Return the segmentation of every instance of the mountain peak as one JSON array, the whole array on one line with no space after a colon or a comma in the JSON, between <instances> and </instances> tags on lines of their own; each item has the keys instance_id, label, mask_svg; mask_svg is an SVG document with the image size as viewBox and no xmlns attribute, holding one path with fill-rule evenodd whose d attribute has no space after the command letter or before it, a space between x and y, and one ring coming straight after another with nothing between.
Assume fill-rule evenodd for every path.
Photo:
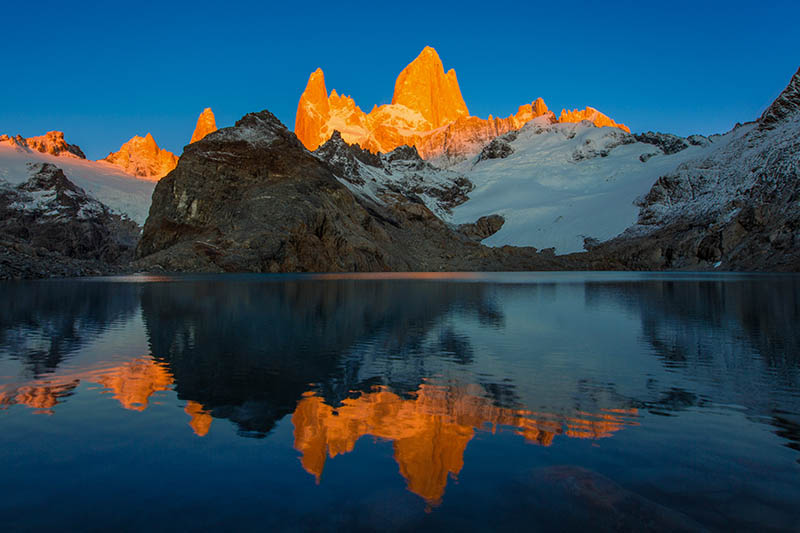
<instances>
[{"instance_id":1,"label":"mountain peak","mask_svg":"<svg viewBox=\"0 0 800 533\"><path fill-rule=\"evenodd\" d=\"M328 95L322 70L318 69L311 74L298 104L295 126L295 133L308 150L316 150L338 130L343 141L374 153L381 152L387 153L402 145L414 146L424 159L443 156L453 161L479 152L483 146L497 136L518 129L531 120L546 115L552 123L558 121L541 98L519 107L517 113L504 118L489 116L488 120L471 116L461 93L455 70L445 71L441 60L434 47L426 46L411 63L402 70L396 81L391 104L376 106L368 113L363 112L350 96L342 96L335 90ZM578 122L589 119L597 126L614 126L627 131L626 127L617 123L593 108L582 111L563 112L563 121Z\"/></svg>"},{"instance_id":2,"label":"mountain peak","mask_svg":"<svg viewBox=\"0 0 800 533\"><path fill-rule=\"evenodd\" d=\"M191 138L190 144L200 140L210 133L211 133L217 130L214 113L210 107L206 107L202 112L198 118L195 129Z\"/></svg>"},{"instance_id":3,"label":"mountain peak","mask_svg":"<svg viewBox=\"0 0 800 533\"><path fill-rule=\"evenodd\" d=\"M330 113L330 106L323 72L321 68L317 68L309 77L307 84L298 104L294 129L296 134L310 150L314 150L325 141L323 129Z\"/></svg>"},{"instance_id":4,"label":"mountain peak","mask_svg":"<svg viewBox=\"0 0 800 533\"><path fill-rule=\"evenodd\" d=\"M759 120L759 129L771 129L779 122L785 118L800 111L800 69L798 69L787 86L776 99L764 112Z\"/></svg>"},{"instance_id":5,"label":"mountain peak","mask_svg":"<svg viewBox=\"0 0 800 533\"><path fill-rule=\"evenodd\" d=\"M443 64L436 50L427 45L418 56L401 72L396 81L392 104L399 104L418 112L431 124L433 129L449 123L462 116L469 116L468 110L461 93L455 71L452 69L445 74Z\"/></svg>"},{"instance_id":6,"label":"mountain peak","mask_svg":"<svg viewBox=\"0 0 800 533\"><path fill-rule=\"evenodd\" d=\"M166 150L159 148L152 135L148 132L145 137L135 136L121 146L119 151L110 153L104 160L121 168L131 174L148 179L159 179L174 169L177 163L177 156Z\"/></svg>"},{"instance_id":7,"label":"mountain peak","mask_svg":"<svg viewBox=\"0 0 800 533\"><path fill-rule=\"evenodd\" d=\"M577 123L586 120L591 122L598 127L616 127L630 133L630 129L623 124L619 124L606 115L594 108L588 106L583 110L576 109L569 111L563 108L558 121L560 122Z\"/></svg>"},{"instance_id":8,"label":"mountain peak","mask_svg":"<svg viewBox=\"0 0 800 533\"><path fill-rule=\"evenodd\" d=\"M60 131L50 131L43 135L25 138L20 135L13 137L6 135L0 135L0 142L6 142L21 149L28 149L56 156L76 157L82 159L86 158L79 146L67 143L64 138L64 133Z\"/></svg>"}]
</instances>

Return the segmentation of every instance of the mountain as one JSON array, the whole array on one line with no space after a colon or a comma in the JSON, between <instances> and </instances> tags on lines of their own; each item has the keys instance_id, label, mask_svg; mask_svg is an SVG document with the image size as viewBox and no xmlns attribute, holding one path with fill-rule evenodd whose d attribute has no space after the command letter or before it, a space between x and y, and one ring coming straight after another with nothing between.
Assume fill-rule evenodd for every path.
<instances>
[{"instance_id":1,"label":"mountain","mask_svg":"<svg viewBox=\"0 0 800 533\"><path fill-rule=\"evenodd\" d=\"M160 179L174 169L177 164L178 156L158 146L151 134L147 133L145 137L135 136L121 146L119 151L110 153L104 160L121 168L126 172L138 177L149 180L156 180ZM198 118L195 129L190 140L190 144L196 142L217 129L214 115L211 108L205 108Z\"/></svg>"},{"instance_id":2,"label":"mountain","mask_svg":"<svg viewBox=\"0 0 800 533\"><path fill-rule=\"evenodd\" d=\"M198 118L196 126L190 141L191 144L203 138L207 135L217 130L215 119L215 117L211 108L205 108Z\"/></svg>"},{"instance_id":3,"label":"mountain","mask_svg":"<svg viewBox=\"0 0 800 533\"><path fill-rule=\"evenodd\" d=\"M111 153L103 160L121 168L128 173L148 180L158 180L176 167L178 157L166 150L159 148L151 134L147 133L145 137L135 136L121 146L119 151Z\"/></svg>"},{"instance_id":4,"label":"mountain","mask_svg":"<svg viewBox=\"0 0 800 533\"><path fill-rule=\"evenodd\" d=\"M0 269L0 280L12 277L47 277L55 272L64 275L93 274L110 271L109 267L130 261L139 233L139 228L134 222L117 214L70 181L61 169L50 163L29 164L29 179L15 186L0 180Z\"/></svg>"},{"instance_id":5,"label":"mountain","mask_svg":"<svg viewBox=\"0 0 800 533\"><path fill-rule=\"evenodd\" d=\"M0 144L5 144L11 146L17 147L23 150L35 151L56 156L63 156L76 157L82 159L86 159L86 157L78 145L68 144L64 139L64 133L59 131L50 131L44 135L25 138L19 135L12 137L5 135L0 135Z\"/></svg>"},{"instance_id":6,"label":"mountain","mask_svg":"<svg viewBox=\"0 0 800 533\"><path fill-rule=\"evenodd\" d=\"M27 143L31 138L22 143L15 136L13 143L8 141L0 142L0 178L12 184L20 184L29 179L29 164L51 164L62 170L69 180L100 201L115 213L128 216L138 224L143 224L147 216L153 189L155 185L153 181L144 180L126 172L121 168L104 161L93 161L82 158L74 153L81 149L74 145L64 144L75 149L74 151L54 150L57 154L31 149Z\"/></svg>"},{"instance_id":7,"label":"mountain","mask_svg":"<svg viewBox=\"0 0 800 533\"><path fill-rule=\"evenodd\" d=\"M631 268L656 269L800 270L800 71L798 69L785 89L756 122L740 125L727 135L732 140L706 156L693 159L662 175L639 202L640 209L637 222L622 235L596 250L598 254L614 255Z\"/></svg>"},{"instance_id":8,"label":"mountain","mask_svg":"<svg viewBox=\"0 0 800 533\"><path fill-rule=\"evenodd\" d=\"M468 116L469 112L462 96L456 75L455 70L451 69L445 75L443 65L436 51L430 47L425 47L416 59L401 71L397 79L391 104L408 108L417 111L434 129L450 123L463 116Z\"/></svg>"},{"instance_id":9,"label":"mountain","mask_svg":"<svg viewBox=\"0 0 800 533\"><path fill-rule=\"evenodd\" d=\"M451 69L447 74L437 53L432 47L427 47L398 75L391 104L374 107L370 113L363 112L349 96L341 96L334 90L328 95L322 70L318 68L311 76L299 102L295 122L295 133L309 150L314 150L338 131L348 144L358 144L369 151L387 153L402 145L414 146L424 159L444 158L446 162L459 161L477 152L493 138L521 127L534 118L547 115L554 122L571 122L589 120L600 126L610 126L629 131L627 127L617 123L593 108L582 111L563 112L558 120L541 98L519 107L517 113L506 118L481 119L470 115L461 93L455 71Z\"/></svg>"},{"instance_id":10,"label":"mountain","mask_svg":"<svg viewBox=\"0 0 800 533\"><path fill-rule=\"evenodd\" d=\"M377 198L362 193L331 164L307 151L296 136L267 111L248 114L230 128L223 128L186 147L176 169L156 184L151 208L137 251L138 260L133 268L149 270L226 272L231 271L279 272L314 271L400 271L545 269L564 268L557 258L529 249L502 250L484 247L444 223L418 197L398 187Z\"/></svg>"},{"instance_id":11,"label":"mountain","mask_svg":"<svg viewBox=\"0 0 800 533\"><path fill-rule=\"evenodd\" d=\"M735 135L685 138L653 133L633 135L616 128L598 127L588 121L573 123L552 123L545 117L539 117L521 128L494 139L476 156L448 168L473 183L468 200L453 208L451 214L443 216L449 223L464 224L489 214L500 214L505 220L503 227L482 242L491 246L534 246L538 248L553 248L559 254L583 251L586 242L605 241L618 235L637 221L639 208L633 201L646 194L660 176L672 171L681 164L714 151L727 144Z\"/></svg>"}]
</instances>

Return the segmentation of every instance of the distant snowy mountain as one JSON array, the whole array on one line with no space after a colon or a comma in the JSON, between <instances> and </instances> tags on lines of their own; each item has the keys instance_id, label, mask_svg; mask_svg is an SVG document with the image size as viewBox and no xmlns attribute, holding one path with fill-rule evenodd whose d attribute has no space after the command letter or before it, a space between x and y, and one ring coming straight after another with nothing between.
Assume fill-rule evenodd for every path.
<instances>
[{"instance_id":1,"label":"distant snowy mountain","mask_svg":"<svg viewBox=\"0 0 800 533\"><path fill-rule=\"evenodd\" d=\"M155 182L143 180L125 172L120 168L107 162L86 160L75 156L54 155L20 147L19 145L0 141L0 179L16 185L25 182L29 177L28 163L49 163L61 169L71 181L118 214L125 214L140 225L144 224L148 213Z\"/></svg>"}]
</instances>

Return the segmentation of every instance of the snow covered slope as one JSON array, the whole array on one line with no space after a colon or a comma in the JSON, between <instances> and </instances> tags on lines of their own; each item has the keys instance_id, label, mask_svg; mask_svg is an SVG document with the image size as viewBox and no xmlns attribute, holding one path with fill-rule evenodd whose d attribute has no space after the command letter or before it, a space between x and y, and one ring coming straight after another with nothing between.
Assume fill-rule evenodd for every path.
<instances>
[{"instance_id":1,"label":"snow covered slope","mask_svg":"<svg viewBox=\"0 0 800 533\"><path fill-rule=\"evenodd\" d=\"M316 156L330 164L335 174L343 184L356 194L380 203L391 200L392 195L399 195L422 203L440 218L447 219L453 206L465 201L473 185L463 176L450 170L438 168L423 160L414 147L402 146L386 154L374 154L355 145L347 144L338 131L334 131L331 137L314 152Z\"/></svg>"},{"instance_id":2,"label":"snow covered slope","mask_svg":"<svg viewBox=\"0 0 800 533\"><path fill-rule=\"evenodd\" d=\"M476 157L453 166L450 170L462 175L475 185L468 201L454 208L448 220L456 224L473 222L481 216L498 213L505 218L505 225L482 243L492 246L512 245L554 249L560 254L584 250L584 238L606 240L619 234L637 221L639 206L634 202L647 193L660 176L674 171L681 163L709 156L752 127L742 126L723 136L681 138L653 133L647 142L662 142L662 146L636 141L646 136L634 136L616 128L599 128L586 121L573 124L551 124L547 117L540 117L528 123L520 130L497 138ZM670 141L677 143L677 147L668 145Z\"/></svg>"},{"instance_id":3,"label":"snow covered slope","mask_svg":"<svg viewBox=\"0 0 800 533\"><path fill-rule=\"evenodd\" d=\"M70 180L117 213L126 215L142 226L148 214L155 182L143 180L124 172L118 167L108 163L99 161L90 161L74 157L57 156L23 149L4 143L0 145L0 178L12 184L20 184L29 178L28 163L50 163L62 169Z\"/></svg>"}]
</instances>

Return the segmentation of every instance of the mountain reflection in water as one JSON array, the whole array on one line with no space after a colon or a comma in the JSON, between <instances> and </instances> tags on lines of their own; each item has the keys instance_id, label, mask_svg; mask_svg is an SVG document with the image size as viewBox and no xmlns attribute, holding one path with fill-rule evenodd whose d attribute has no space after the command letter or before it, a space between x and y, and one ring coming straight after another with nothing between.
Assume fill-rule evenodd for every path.
<instances>
[{"instance_id":1,"label":"mountain reflection in water","mask_svg":"<svg viewBox=\"0 0 800 533\"><path fill-rule=\"evenodd\" d=\"M194 438L214 436L220 421L227 421L241 437L288 439L300 460L295 469L324 487L328 462L340 456L358 457L362 436L388 444L405 488L431 508L447 502L448 481L469 472L471 442L479 449L505 434L522 440L532 450L556 448L569 440L599 442L651 434L676 440L693 417L714 416L714 424L725 423L726 412L742 413L752 428L768 427L778 444L800 451L800 277L631 275L461 275L453 277L429 274L422 276L270 276L123 278L103 280L3 284L0 305L0 421L17 406L24 406L58 424L60 410L80 398L82 406L112 399L125 410L147 414L157 405L179 414L167 416ZM626 457L600 448L596 460L624 468ZM588 479L585 471L560 470L541 479ZM686 504L685 511L713 526L717 520ZM724 426L718 438L742 429ZM290 437L275 429L289 423Z\"/></svg>"}]
</instances>

